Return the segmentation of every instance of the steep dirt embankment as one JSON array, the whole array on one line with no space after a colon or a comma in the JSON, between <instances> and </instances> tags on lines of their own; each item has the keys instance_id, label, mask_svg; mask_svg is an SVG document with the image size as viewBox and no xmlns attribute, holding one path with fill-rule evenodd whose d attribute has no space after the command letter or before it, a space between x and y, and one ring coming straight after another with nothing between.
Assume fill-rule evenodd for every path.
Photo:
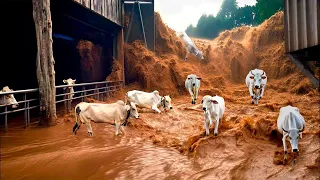
<instances>
[{"instance_id":1,"label":"steep dirt embankment","mask_svg":"<svg viewBox=\"0 0 320 180\"><path fill-rule=\"evenodd\" d=\"M125 45L126 79L128 85L126 90L139 89L146 91L158 90L161 95L166 94L173 95L174 110L163 115L148 113L141 113L142 121L134 121L129 125L141 131L141 135L151 139L155 144L176 147L181 153L194 155L201 170L191 177L196 178L217 178L252 179L256 177L267 178L285 178L289 177L298 178L311 178L319 176L320 161L319 154L320 150L319 137L319 92L313 88L307 78L303 76L284 54L283 31L283 12L279 12L257 27L241 27L228 31L224 31L215 40L194 39L198 48L204 52L205 60L201 62L191 55L187 62L183 61L185 50L181 42L176 36L174 31L164 25L159 15L156 13L157 39L156 55L146 49L141 41ZM206 94L217 94L225 98L226 104L226 110L222 122L219 126L219 135L215 138L212 134L208 137L204 136L203 118L201 108L201 104L191 105L184 84L186 76L192 72L202 77L199 100ZM294 154L290 153L288 166L278 166L282 164L283 152L281 137L276 128L276 122L279 112L279 108L288 105L297 106L307 122L304 138L300 141L301 154L297 159L298 165L291 165ZM259 105L251 105L247 87L244 82L248 71L254 68L259 68L264 70L269 78L264 97L259 101ZM185 94L185 97L178 96Z\"/></svg>"}]
</instances>

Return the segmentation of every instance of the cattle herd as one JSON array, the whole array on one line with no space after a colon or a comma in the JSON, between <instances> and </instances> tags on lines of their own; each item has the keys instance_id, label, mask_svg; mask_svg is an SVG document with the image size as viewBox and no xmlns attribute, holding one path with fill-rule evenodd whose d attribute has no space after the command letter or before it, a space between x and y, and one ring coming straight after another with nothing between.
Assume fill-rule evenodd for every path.
<instances>
[{"instance_id":1,"label":"cattle herd","mask_svg":"<svg viewBox=\"0 0 320 180\"><path fill-rule=\"evenodd\" d=\"M170 96L160 96L160 93L156 90L152 92L146 92L135 90L125 93L125 102L119 99L117 102L109 104L81 102L75 106L75 124L73 128L74 135L83 123L86 125L89 135L93 137L93 133L90 122L108 122L115 123L115 135L118 135L120 129L124 134L124 130L123 126L126 126L130 117L139 118L137 107L142 108L149 108L158 113L162 112L157 108L162 107L169 110L173 109ZM281 107L277 121L277 126L278 130L283 136L282 140L285 154L284 159L287 159L287 151L286 140L288 137L292 148L292 152L298 152L298 139L302 137L302 133L305 128L305 122L303 117L300 113L298 108L288 105L289 106ZM213 96L209 95L205 95L201 102L204 113L206 135L209 135L209 129L214 123L214 135L218 136L218 127L222 120L225 109L225 103L224 98L217 95ZM267 82L267 75L263 70L257 69L252 69L247 75L245 81L250 93L252 104L258 104L258 102L263 96ZM185 86L191 97L191 103L195 105L200 87L201 78L194 74L191 74L186 77ZM18 107L18 103L13 94L6 93L14 91L7 86L4 86L0 93L0 105L11 105L13 109ZM193 54L200 59L204 59L201 51L197 49L191 39L185 34L185 33L181 33L177 35L182 38L187 50L186 60L189 53ZM66 93L72 93L64 97L69 100L70 104L73 96L74 91L72 85L77 81L70 78L62 81L71 87L64 88Z\"/></svg>"}]
</instances>

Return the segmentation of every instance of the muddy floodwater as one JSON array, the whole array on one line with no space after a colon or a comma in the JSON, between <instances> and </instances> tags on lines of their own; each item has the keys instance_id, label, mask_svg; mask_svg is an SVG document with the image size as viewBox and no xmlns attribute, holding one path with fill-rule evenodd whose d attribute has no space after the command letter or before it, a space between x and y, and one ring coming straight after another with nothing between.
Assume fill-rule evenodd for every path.
<instances>
[{"instance_id":1,"label":"muddy floodwater","mask_svg":"<svg viewBox=\"0 0 320 180\"><path fill-rule=\"evenodd\" d=\"M10 127L8 134L1 133L1 179L255 179L259 177L263 179L281 179L289 177L293 179L299 178L315 179L319 178L319 154L320 148L318 135L313 131L318 128L317 123L307 126L308 130L299 141L300 154L295 165L291 162L285 165L281 163L282 144L281 139L274 130L277 113L270 110L275 107L266 106L271 100L261 100L261 105L257 106L249 104L244 98L237 101L235 99L227 100L225 116L219 128L219 135L215 137L211 128L209 137L203 136L204 130L203 116L199 102L195 106L190 103L190 98L186 97L174 98L173 110L160 114L144 109L140 110L140 119L130 119L130 123L125 129L126 133L116 137L114 126L110 124L92 123L94 137L89 137L86 127L82 125L76 135L72 135L73 119L73 113L59 117L60 123L56 126L48 128L39 128L34 125L26 130L21 127ZM316 103L309 107L301 108L302 113L317 106ZM313 112L307 119L307 123L317 116ZM301 99L297 96L294 102L301 103ZM304 97L306 101L312 102L311 97Z\"/></svg>"},{"instance_id":2,"label":"muddy floodwater","mask_svg":"<svg viewBox=\"0 0 320 180\"><path fill-rule=\"evenodd\" d=\"M112 127L107 127L103 124L93 124L93 128L95 133L95 137L90 138L83 127L76 136L71 133L71 122L48 129L42 129L36 128L25 131L21 131L17 129L10 130L8 134L2 136L1 139L2 146L1 151L2 160L1 165L1 179L43 179L68 179L72 178L83 179L149 179L151 178L164 179L168 177L180 178L190 176L197 167L187 157L182 155L176 150L168 148L157 147L150 142L145 142L142 138L126 135L119 137L114 137Z\"/></svg>"}]
</instances>

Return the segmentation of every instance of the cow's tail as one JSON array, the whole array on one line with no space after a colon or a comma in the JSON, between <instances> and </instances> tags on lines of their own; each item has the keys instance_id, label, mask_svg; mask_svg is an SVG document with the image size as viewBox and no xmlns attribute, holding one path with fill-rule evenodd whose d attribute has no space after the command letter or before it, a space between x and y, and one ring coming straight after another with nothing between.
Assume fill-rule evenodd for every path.
<instances>
[{"instance_id":1,"label":"cow's tail","mask_svg":"<svg viewBox=\"0 0 320 180\"><path fill-rule=\"evenodd\" d=\"M78 121L78 116L80 119L79 115L81 111L79 104L80 106L80 103L76 105L75 110L75 124L73 128L73 132L76 136L76 132L80 127L81 123Z\"/></svg>"}]
</instances>

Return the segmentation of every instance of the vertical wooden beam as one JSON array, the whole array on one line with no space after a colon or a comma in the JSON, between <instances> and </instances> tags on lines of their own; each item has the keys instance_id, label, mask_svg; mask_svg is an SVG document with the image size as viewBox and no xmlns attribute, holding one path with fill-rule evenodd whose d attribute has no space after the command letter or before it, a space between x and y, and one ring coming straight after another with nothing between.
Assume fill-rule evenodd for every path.
<instances>
[{"instance_id":1,"label":"vertical wooden beam","mask_svg":"<svg viewBox=\"0 0 320 180\"><path fill-rule=\"evenodd\" d=\"M123 85L125 85L125 80L124 63L124 47L123 49L124 43L124 39L123 28L122 28L119 33L118 31L117 40L117 46L118 60L122 69L122 75Z\"/></svg>"},{"instance_id":2,"label":"vertical wooden beam","mask_svg":"<svg viewBox=\"0 0 320 180\"><path fill-rule=\"evenodd\" d=\"M146 39L145 30L144 26L143 19L141 11L140 3L138 2L137 1L139 11L140 19L141 26L143 34L145 45L148 50L147 40Z\"/></svg>"},{"instance_id":3,"label":"vertical wooden beam","mask_svg":"<svg viewBox=\"0 0 320 180\"><path fill-rule=\"evenodd\" d=\"M127 43L128 41L129 36L130 36L132 24L135 11L134 12L135 8L136 3L135 2L132 6L131 17L129 24L129 25L126 36L125 42Z\"/></svg>"},{"instance_id":4,"label":"vertical wooden beam","mask_svg":"<svg viewBox=\"0 0 320 180\"><path fill-rule=\"evenodd\" d=\"M37 46L37 55L36 59L37 73L37 78L39 86L40 98L40 110L43 116L40 120L40 125L56 125L56 96L55 81L54 60L52 46L52 24L50 6L50 0L33 0L33 17L35 25L36 32Z\"/></svg>"},{"instance_id":5,"label":"vertical wooden beam","mask_svg":"<svg viewBox=\"0 0 320 180\"><path fill-rule=\"evenodd\" d=\"M284 11L285 16L284 17L285 35L285 52L287 53L291 51L291 47L290 44L291 44L290 40L291 36L290 21L289 14L290 16L290 11L289 0L285 0L284 5L285 6Z\"/></svg>"},{"instance_id":6,"label":"vertical wooden beam","mask_svg":"<svg viewBox=\"0 0 320 180\"><path fill-rule=\"evenodd\" d=\"M298 6L297 4L298 12L298 25L299 23L298 30L299 31L298 38L299 43L298 45L299 49L302 49L307 47L307 27L306 20L307 22L306 15L306 0L298 0Z\"/></svg>"},{"instance_id":7,"label":"vertical wooden beam","mask_svg":"<svg viewBox=\"0 0 320 180\"><path fill-rule=\"evenodd\" d=\"M291 51L294 50L298 50L298 35L297 12L297 0L290 0L290 20L289 18L290 24L290 30L291 28L290 37L291 41L290 47L292 48Z\"/></svg>"}]
</instances>

